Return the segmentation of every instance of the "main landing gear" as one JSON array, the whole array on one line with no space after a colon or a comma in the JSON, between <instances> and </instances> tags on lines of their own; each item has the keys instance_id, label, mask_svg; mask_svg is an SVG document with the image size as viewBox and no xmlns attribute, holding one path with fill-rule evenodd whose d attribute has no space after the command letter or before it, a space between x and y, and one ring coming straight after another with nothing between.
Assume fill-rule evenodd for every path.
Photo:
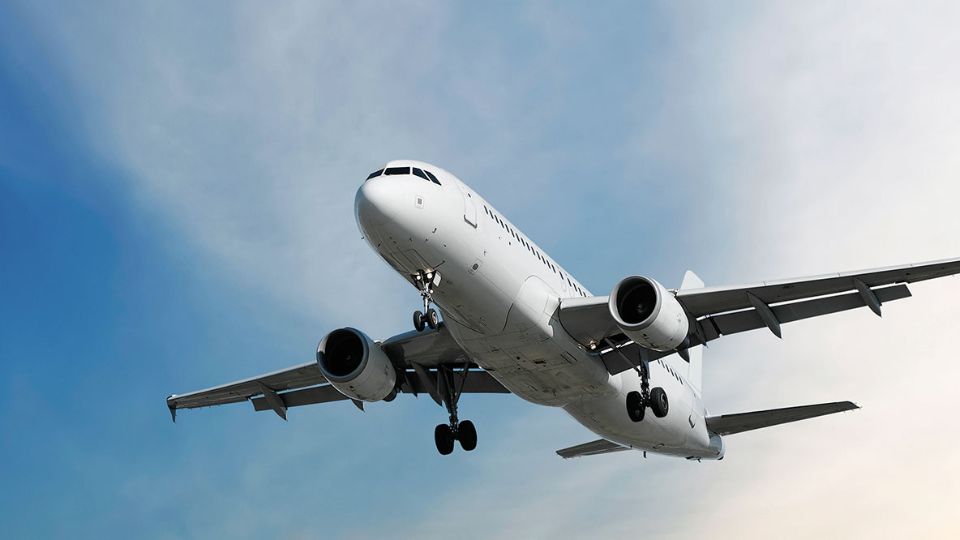
<instances>
[{"instance_id":1,"label":"main landing gear","mask_svg":"<svg viewBox=\"0 0 960 540\"><path fill-rule=\"evenodd\" d=\"M633 391L629 392L626 397L626 407L629 418L634 422L639 422L644 419L645 409L649 406L657 418L663 418L668 414L669 408L669 402L666 393L662 387L656 387L651 390L649 386L649 364L645 359L641 359L638 369L641 379L641 392Z\"/></svg>"},{"instance_id":2,"label":"main landing gear","mask_svg":"<svg viewBox=\"0 0 960 540\"><path fill-rule=\"evenodd\" d=\"M473 451L477 445L477 432L473 423L468 420L460 421L457 412L457 406L469 369L466 365L460 378L459 387L455 384L457 376L452 370L446 367L441 367L437 372L439 389L441 393L442 400L449 414L449 424L441 424L436 426L434 434L437 450L442 455L448 455L453 452L455 440L459 442L464 451Z\"/></svg>"},{"instance_id":3,"label":"main landing gear","mask_svg":"<svg viewBox=\"0 0 960 540\"><path fill-rule=\"evenodd\" d=\"M413 323L416 330L421 333L427 326L431 329L436 329L439 324L439 317L437 311L430 307L432 301L432 293L434 289L440 282L440 274L434 270L420 271L413 275L414 284L418 287L423 303L423 311L418 310L413 313Z\"/></svg>"}]
</instances>

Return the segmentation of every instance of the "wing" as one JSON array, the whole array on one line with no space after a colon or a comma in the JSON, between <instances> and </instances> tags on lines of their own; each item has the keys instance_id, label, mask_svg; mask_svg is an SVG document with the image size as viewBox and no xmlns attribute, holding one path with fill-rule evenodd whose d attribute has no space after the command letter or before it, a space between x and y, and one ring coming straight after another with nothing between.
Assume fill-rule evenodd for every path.
<instances>
[{"instance_id":1,"label":"wing","mask_svg":"<svg viewBox=\"0 0 960 540\"><path fill-rule=\"evenodd\" d=\"M689 346L704 344L722 336L766 327L776 335L781 336L780 324L867 306L880 316L882 303L909 297L910 292L906 284L960 273L960 258L892 267L732 286L685 289L673 292L691 319ZM627 339L616 325L608 309L608 296L565 299L561 301L559 318L565 329L582 344L598 351L611 374L634 367L621 357L629 353L644 353L652 360L674 352L660 353L643 349ZM607 354L615 349L625 354Z\"/></svg>"},{"instance_id":2,"label":"wing","mask_svg":"<svg viewBox=\"0 0 960 540\"><path fill-rule=\"evenodd\" d=\"M689 314L696 317L754 307L746 293L755 297L767 305L852 291L862 292L862 288L857 283L871 289L899 283L911 283L960 273L960 258L950 259L891 267L765 282L731 287L711 287L679 291L677 297Z\"/></svg>"},{"instance_id":3,"label":"wing","mask_svg":"<svg viewBox=\"0 0 960 540\"><path fill-rule=\"evenodd\" d=\"M442 324L437 330L401 334L384 341L381 346L393 363L401 369L401 392L414 394L425 393L441 404L449 392L476 393L510 393L498 381L472 363ZM177 410L237 403L250 400L256 411L272 410L285 420L287 408L312 404L350 400L327 382L314 361L281 370L202 390L168 397L166 403L175 422ZM361 409L362 403L354 402Z\"/></svg>"},{"instance_id":4,"label":"wing","mask_svg":"<svg viewBox=\"0 0 960 540\"><path fill-rule=\"evenodd\" d=\"M288 391L322 384L326 382L315 361L223 385L179 395L171 395L165 400L175 422L177 409L198 408L246 401L253 396L267 392ZM347 398L341 394L342 399Z\"/></svg>"},{"instance_id":5,"label":"wing","mask_svg":"<svg viewBox=\"0 0 960 540\"><path fill-rule=\"evenodd\" d=\"M604 439L599 439L594 441L562 449L555 452L562 458L567 459L577 457L596 455L623 451L629 448Z\"/></svg>"},{"instance_id":6,"label":"wing","mask_svg":"<svg viewBox=\"0 0 960 540\"><path fill-rule=\"evenodd\" d=\"M720 435L728 435L777 425L860 408L852 402L847 401L768 410L711 417L706 418L707 430Z\"/></svg>"}]
</instances>

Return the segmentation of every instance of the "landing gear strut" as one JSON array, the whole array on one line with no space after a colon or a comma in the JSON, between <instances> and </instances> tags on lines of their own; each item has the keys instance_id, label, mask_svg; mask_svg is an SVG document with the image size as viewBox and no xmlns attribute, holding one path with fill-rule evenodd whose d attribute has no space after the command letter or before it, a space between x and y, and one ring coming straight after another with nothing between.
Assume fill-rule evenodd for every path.
<instances>
[{"instance_id":1,"label":"landing gear strut","mask_svg":"<svg viewBox=\"0 0 960 540\"><path fill-rule=\"evenodd\" d=\"M423 311L418 310L414 312L413 317L414 328L420 333L427 327L434 329L438 328L439 318L437 311L430 306L434 289L440 282L440 274L434 270L420 270L412 276L415 284L419 290L423 303Z\"/></svg>"},{"instance_id":2,"label":"landing gear strut","mask_svg":"<svg viewBox=\"0 0 960 540\"><path fill-rule=\"evenodd\" d=\"M441 366L438 370L438 384L443 403L449 415L449 424L441 424L436 426L434 434L437 450L442 455L449 455L454 450L454 441L459 441L464 451L471 451L475 449L477 444L477 433L474 424L468 420L459 421L457 410L457 404L462 393L465 381L469 371L469 365L465 365L462 376L459 376L459 386L455 380L458 376L448 367Z\"/></svg>"},{"instance_id":3,"label":"landing gear strut","mask_svg":"<svg viewBox=\"0 0 960 540\"><path fill-rule=\"evenodd\" d=\"M669 402L666 393L662 387L655 387L651 391L649 381L649 363L642 356L637 370L641 378L641 392L631 391L626 395L626 407L629 418L634 422L639 422L643 420L645 415L645 409L649 406L657 418L664 418L669 412Z\"/></svg>"}]
</instances>

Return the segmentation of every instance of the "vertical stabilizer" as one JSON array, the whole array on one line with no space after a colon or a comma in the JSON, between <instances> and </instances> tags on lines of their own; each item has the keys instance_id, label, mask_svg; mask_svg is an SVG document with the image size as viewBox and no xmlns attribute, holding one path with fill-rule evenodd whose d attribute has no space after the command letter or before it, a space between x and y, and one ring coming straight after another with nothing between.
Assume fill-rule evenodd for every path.
<instances>
[{"instance_id":1,"label":"vertical stabilizer","mask_svg":"<svg viewBox=\"0 0 960 540\"><path fill-rule=\"evenodd\" d=\"M691 384L698 394L702 395L702 370L703 346L697 346L689 349L688 352L690 360L688 366L687 381ZM704 282L693 272L688 270L685 274L680 289L682 290L704 288Z\"/></svg>"}]
</instances>

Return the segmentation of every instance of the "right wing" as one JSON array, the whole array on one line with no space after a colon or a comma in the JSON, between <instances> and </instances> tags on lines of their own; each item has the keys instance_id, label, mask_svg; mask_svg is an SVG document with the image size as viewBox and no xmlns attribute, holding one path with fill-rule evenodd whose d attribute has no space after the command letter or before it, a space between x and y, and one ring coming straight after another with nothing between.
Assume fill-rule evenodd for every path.
<instances>
[{"instance_id":1,"label":"right wing","mask_svg":"<svg viewBox=\"0 0 960 540\"><path fill-rule=\"evenodd\" d=\"M198 408L246 401L253 396L270 392L291 391L307 387L334 389L330 386L316 386L327 382L315 362L311 362L230 383L180 395L171 395L165 400L175 422L177 409ZM335 390L333 391L341 397L330 396L327 392L328 400L349 399Z\"/></svg>"},{"instance_id":2,"label":"right wing","mask_svg":"<svg viewBox=\"0 0 960 540\"><path fill-rule=\"evenodd\" d=\"M446 385L452 385L457 391L465 393L510 393L497 380L471 362L441 322L439 329L425 332L408 332L386 340L380 345L393 363L401 368L401 392L415 394L426 393L439 403L444 399ZM350 400L329 384L314 361L226 384L184 394L169 396L165 401L175 422L177 410L213 406L241 402L250 400L256 411L272 410L286 420L286 408L311 404ZM455 381L454 374L460 375L460 382ZM353 403L362 408L362 402Z\"/></svg>"},{"instance_id":3,"label":"right wing","mask_svg":"<svg viewBox=\"0 0 960 540\"><path fill-rule=\"evenodd\" d=\"M847 401L785 408L717 416L706 418L706 425L708 430L719 435L728 435L777 425L860 408L856 404Z\"/></svg>"}]
</instances>

